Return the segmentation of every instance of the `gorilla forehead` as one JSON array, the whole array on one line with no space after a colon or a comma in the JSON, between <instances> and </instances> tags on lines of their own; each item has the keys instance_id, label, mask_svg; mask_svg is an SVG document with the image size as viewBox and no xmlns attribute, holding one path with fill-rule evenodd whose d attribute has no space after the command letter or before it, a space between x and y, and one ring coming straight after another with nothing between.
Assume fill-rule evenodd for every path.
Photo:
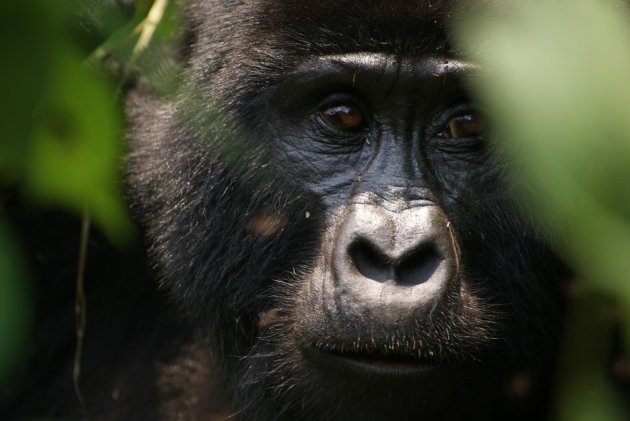
<instances>
[{"instance_id":1,"label":"gorilla forehead","mask_svg":"<svg viewBox=\"0 0 630 421\"><path fill-rule=\"evenodd\" d=\"M267 0L260 3L260 10L268 11L270 15L280 19L282 23L301 27L309 30L309 26L319 26L323 24L330 28L339 25L343 27L370 27L388 29L409 27L418 31L420 24L434 22L442 18L449 6L449 1L436 1L418 0L414 1L396 0L377 0L358 2L349 2L330 0L314 2L299 2L288 0L279 1Z\"/></svg>"},{"instance_id":2,"label":"gorilla forehead","mask_svg":"<svg viewBox=\"0 0 630 421\"><path fill-rule=\"evenodd\" d=\"M189 75L207 99L222 104L219 108L236 110L255 102L262 97L266 87L275 86L286 74L313 57L354 53L381 53L392 57L397 61L406 58L414 59L430 55L446 57L460 57L459 51L451 45L445 24L450 17L451 1L418 1L376 0L364 2L268 0L262 1L194 0L187 4L184 15L191 45L189 61Z\"/></svg>"},{"instance_id":3,"label":"gorilla forehead","mask_svg":"<svg viewBox=\"0 0 630 421\"><path fill-rule=\"evenodd\" d=\"M451 1L431 1L377 0L358 2L348 2L331 0L317 1L270 0L253 1L193 0L187 9L187 16L194 24L199 36L212 43L230 43L231 47L237 45L253 51L262 45L271 46L282 39L282 48L294 54L305 53L331 53L361 51L393 51L421 53L430 45L435 51L437 39L447 40L443 28L444 20L450 17ZM234 37L240 38L235 42Z\"/></svg>"}]
</instances>

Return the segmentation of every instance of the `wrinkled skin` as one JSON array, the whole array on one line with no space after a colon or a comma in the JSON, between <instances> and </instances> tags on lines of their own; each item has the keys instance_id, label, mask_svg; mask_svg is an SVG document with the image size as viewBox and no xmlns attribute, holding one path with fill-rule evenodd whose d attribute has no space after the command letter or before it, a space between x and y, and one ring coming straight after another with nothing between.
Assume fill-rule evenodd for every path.
<instances>
[{"instance_id":1,"label":"wrinkled skin","mask_svg":"<svg viewBox=\"0 0 630 421\"><path fill-rule=\"evenodd\" d=\"M549 408L555 356L564 312L562 285L569 272L547 248L541 234L519 211L504 170L509 164L495 148L503 140L490 135L480 109L466 91L465 80L480 73L451 43L445 26L451 12L449 2L387 0L298 2L291 0L192 0L186 8L182 86L174 96L161 97L142 86L131 92L128 100L131 140L127 179L132 210L144 231L150 258L169 303L140 275L112 276L120 290L87 298L91 323L84 351L83 384L88 413L94 419L221 419L222 415L246 421L289 420L467 420L544 419ZM69 385L72 346L64 350L50 349L50 355L66 355L67 369L46 384L50 392L16 400L25 403L0 412L8 419L27 419L47 413L63 419L82 418ZM117 334L106 334L111 318L135 322L115 324ZM130 285L147 285L150 294L132 290ZM98 307L107 297L116 307Z\"/></svg>"},{"instance_id":2,"label":"wrinkled skin","mask_svg":"<svg viewBox=\"0 0 630 421\"><path fill-rule=\"evenodd\" d=\"M185 85L177 98L165 102L144 94L132 94L133 150L130 182L167 290L209 338L234 407L242 419L428 419L538 417L543 415L562 310L560 287L565 271L517 211L503 175L503 163L486 131L478 109L465 90L464 81L479 69L456 53L443 26L449 9L445 2L372 1L368 2L194 1L188 9L190 45ZM472 120L462 131L448 125ZM519 379L532 387L512 388Z\"/></svg>"}]
</instances>

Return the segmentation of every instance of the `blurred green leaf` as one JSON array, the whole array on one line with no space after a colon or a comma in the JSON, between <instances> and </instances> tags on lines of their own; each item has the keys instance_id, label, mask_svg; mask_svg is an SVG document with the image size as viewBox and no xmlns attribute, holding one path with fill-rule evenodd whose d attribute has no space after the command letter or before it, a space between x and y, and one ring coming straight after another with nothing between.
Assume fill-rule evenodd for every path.
<instances>
[{"instance_id":1,"label":"blurred green leaf","mask_svg":"<svg viewBox=\"0 0 630 421\"><path fill-rule=\"evenodd\" d=\"M34 0L27 2L19 0L5 0L0 8L0 49L3 55L3 63L0 69L0 90L2 94L0 101L0 113L2 117L0 147L0 177L5 181L14 181L19 178L25 164L25 157L31 130L31 120L38 101L48 80L51 60L56 46L59 41L64 15L69 12L71 2L62 0L53 2L45 0Z\"/></svg>"},{"instance_id":2,"label":"blurred green leaf","mask_svg":"<svg viewBox=\"0 0 630 421\"><path fill-rule=\"evenodd\" d=\"M115 32L89 56L88 61L96 68L108 67L108 62L115 61L128 66L127 71L133 70L137 66L141 66L143 70L153 70L151 66L137 60L146 53L147 48L137 48L142 32L150 28L150 40L152 44L164 44L171 45L180 27L180 3L170 0L162 0L156 1L148 0L136 1L136 8L133 18ZM127 77L124 73L121 77ZM154 47L147 49L151 51Z\"/></svg>"},{"instance_id":3,"label":"blurred green leaf","mask_svg":"<svg viewBox=\"0 0 630 421\"><path fill-rule=\"evenodd\" d=\"M136 29L146 17L150 6L150 2L144 1L138 1L136 4L136 9L133 17L127 22L115 31L100 45L88 56L88 61L97 68L101 66L105 60L112 57L124 63L128 61L131 55L134 45L139 33Z\"/></svg>"},{"instance_id":4,"label":"blurred green leaf","mask_svg":"<svg viewBox=\"0 0 630 421\"><path fill-rule=\"evenodd\" d=\"M557 416L563 420L621 420L624 416L607 376L612 321L601 315L619 305L625 317L626 342L630 343L630 28L628 2L608 0L525 1L483 2L473 13L462 14L455 27L460 46L481 65L480 77L470 83L496 122L496 131L505 139L496 146L508 153L515 164L512 175L533 215L552 232L556 248L582 277L586 288L586 295L574 304L574 317L569 326L564 351L561 356L560 396ZM602 296L614 297L606 303L588 301Z\"/></svg>"},{"instance_id":5,"label":"blurred green leaf","mask_svg":"<svg viewBox=\"0 0 630 421\"><path fill-rule=\"evenodd\" d=\"M0 101L0 113L8 118L3 119L3 136L0 145L0 181L4 184L17 184L35 200L46 204L73 210L80 213L87 206L96 222L117 243L127 240L132 230L119 190L120 160L122 152L122 120L119 104L115 103L115 89L100 76L86 69L82 63L83 57L68 28L76 22L77 2L73 0L46 1L36 0L25 2L18 0L7 0L0 9L0 43L5 53L0 78L3 95Z\"/></svg>"},{"instance_id":6,"label":"blurred green leaf","mask_svg":"<svg viewBox=\"0 0 630 421\"><path fill-rule=\"evenodd\" d=\"M97 223L117 241L124 240L132 230L117 184L119 178L122 134L121 115L113 100L113 88L99 76L82 66L82 55L68 46L64 46L56 55L50 82L33 129L33 137L28 159L29 167L25 175L25 189L35 199L52 205L69 207L80 213L86 205Z\"/></svg>"},{"instance_id":7,"label":"blurred green leaf","mask_svg":"<svg viewBox=\"0 0 630 421\"><path fill-rule=\"evenodd\" d=\"M557 229L561 252L598 288L618 294L630 303L630 181L630 17L626 8L613 1L579 0L561 0L553 2L508 2L504 9L485 10L475 18L467 19L460 31L460 41L479 61L490 74L475 86L479 95L496 118L498 129L508 140L504 145L519 162L514 180L524 180L524 193L530 198L538 213L552 218L552 227Z\"/></svg>"},{"instance_id":8,"label":"blurred green leaf","mask_svg":"<svg viewBox=\"0 0 630 421\"><path fill-rule=\"evenodd\" d=\"M4 222L0 219L0 385L8 379L15 369L15 363L26 344L26 339L29 333L30 309L29 297L23 263L20 258L17 245Z\"/></svg>"},{"instance_id":9,"label":"blurred green leaf","mask_svg":"<svg viewBox=\"0 0 630 421\"><path fill-rule=\"evenodd\" d=\"M132 10L137 10L141 9L138 1L130 5L121 0L111 0L107 1L99 0L82 0L75 5L78 7L77 13L80 24L80 29L89 34L93 34L98 37L107 39L119 29L127 23Z\"/></svg>"}]
</instances>

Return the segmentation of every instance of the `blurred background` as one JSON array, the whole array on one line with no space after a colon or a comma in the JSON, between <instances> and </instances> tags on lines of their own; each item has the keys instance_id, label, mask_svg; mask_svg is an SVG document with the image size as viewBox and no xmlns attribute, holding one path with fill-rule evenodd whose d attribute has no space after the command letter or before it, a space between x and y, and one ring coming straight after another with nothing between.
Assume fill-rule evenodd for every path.
<instances>
[{"instance_id":1,"label":"blurred background","mask_svg":"<svg viewBox=\"0 0 630 421\"><path fill-rule=\"evenodd\" d=\"M506 0L482 3L453 17L451 29L462 49L482 65L486 76L470 82L470 89L488 111L506 141L501 147L514 162L511 175L522 196L522 203L536 223L544 224L551 234L553 247L578 273L570 287L571 313L560 361L553 420L627 420L630 403L630 203L630 6L626 0ZM123 98L127 83L149 83L167 95L177 85L179 76L173 41L178 35L178 2L170 0L4 0L0 10L0 42L4 56L0 68L0 113L2 124L0 147L0 397L7 394L27 354L35 309L30 280L33 262L26 256L24 241L14 228L14 207L60 212L77 221L66 235L74 264L68 268L67 288L75 294L75 333L78 345L84 332L86 312L81 296L84 285L83 272L90 223L120 250L137 241L125 204L121 176L125 146ZM81 346L74 373L79 376Z\"/></svg>"}]
</instances>

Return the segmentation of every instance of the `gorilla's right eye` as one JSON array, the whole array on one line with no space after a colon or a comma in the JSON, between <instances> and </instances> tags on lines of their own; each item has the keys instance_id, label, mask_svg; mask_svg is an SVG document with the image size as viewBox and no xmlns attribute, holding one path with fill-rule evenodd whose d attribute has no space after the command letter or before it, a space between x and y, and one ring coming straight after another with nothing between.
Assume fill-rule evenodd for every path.
<instances>
[{"instance_id":1,"label":"gorilla's right eye","mask_svg":"<svg viewBox=\"0 0 630 421\"><path fill-rule=\"evenodd\" d=\"M485 118L480 112L473 111L450 118L443 130L439 135L442 139L456 139L480 137L485 133L487 124Z\"/></svg>"},{"instance_id":2,"label":"gorilla's right eye","mask_svg":"<svg viewBox=\"0 0 630 421\"><path fill-rule=\"evenodd\" d=\"M362 110L354 103L349 102L332 105L320 111L319 115L324 124L337 131L344 132L351 132L355 133L360 131L364 128L365 120Z\"/></svg>"}]
</instances>

